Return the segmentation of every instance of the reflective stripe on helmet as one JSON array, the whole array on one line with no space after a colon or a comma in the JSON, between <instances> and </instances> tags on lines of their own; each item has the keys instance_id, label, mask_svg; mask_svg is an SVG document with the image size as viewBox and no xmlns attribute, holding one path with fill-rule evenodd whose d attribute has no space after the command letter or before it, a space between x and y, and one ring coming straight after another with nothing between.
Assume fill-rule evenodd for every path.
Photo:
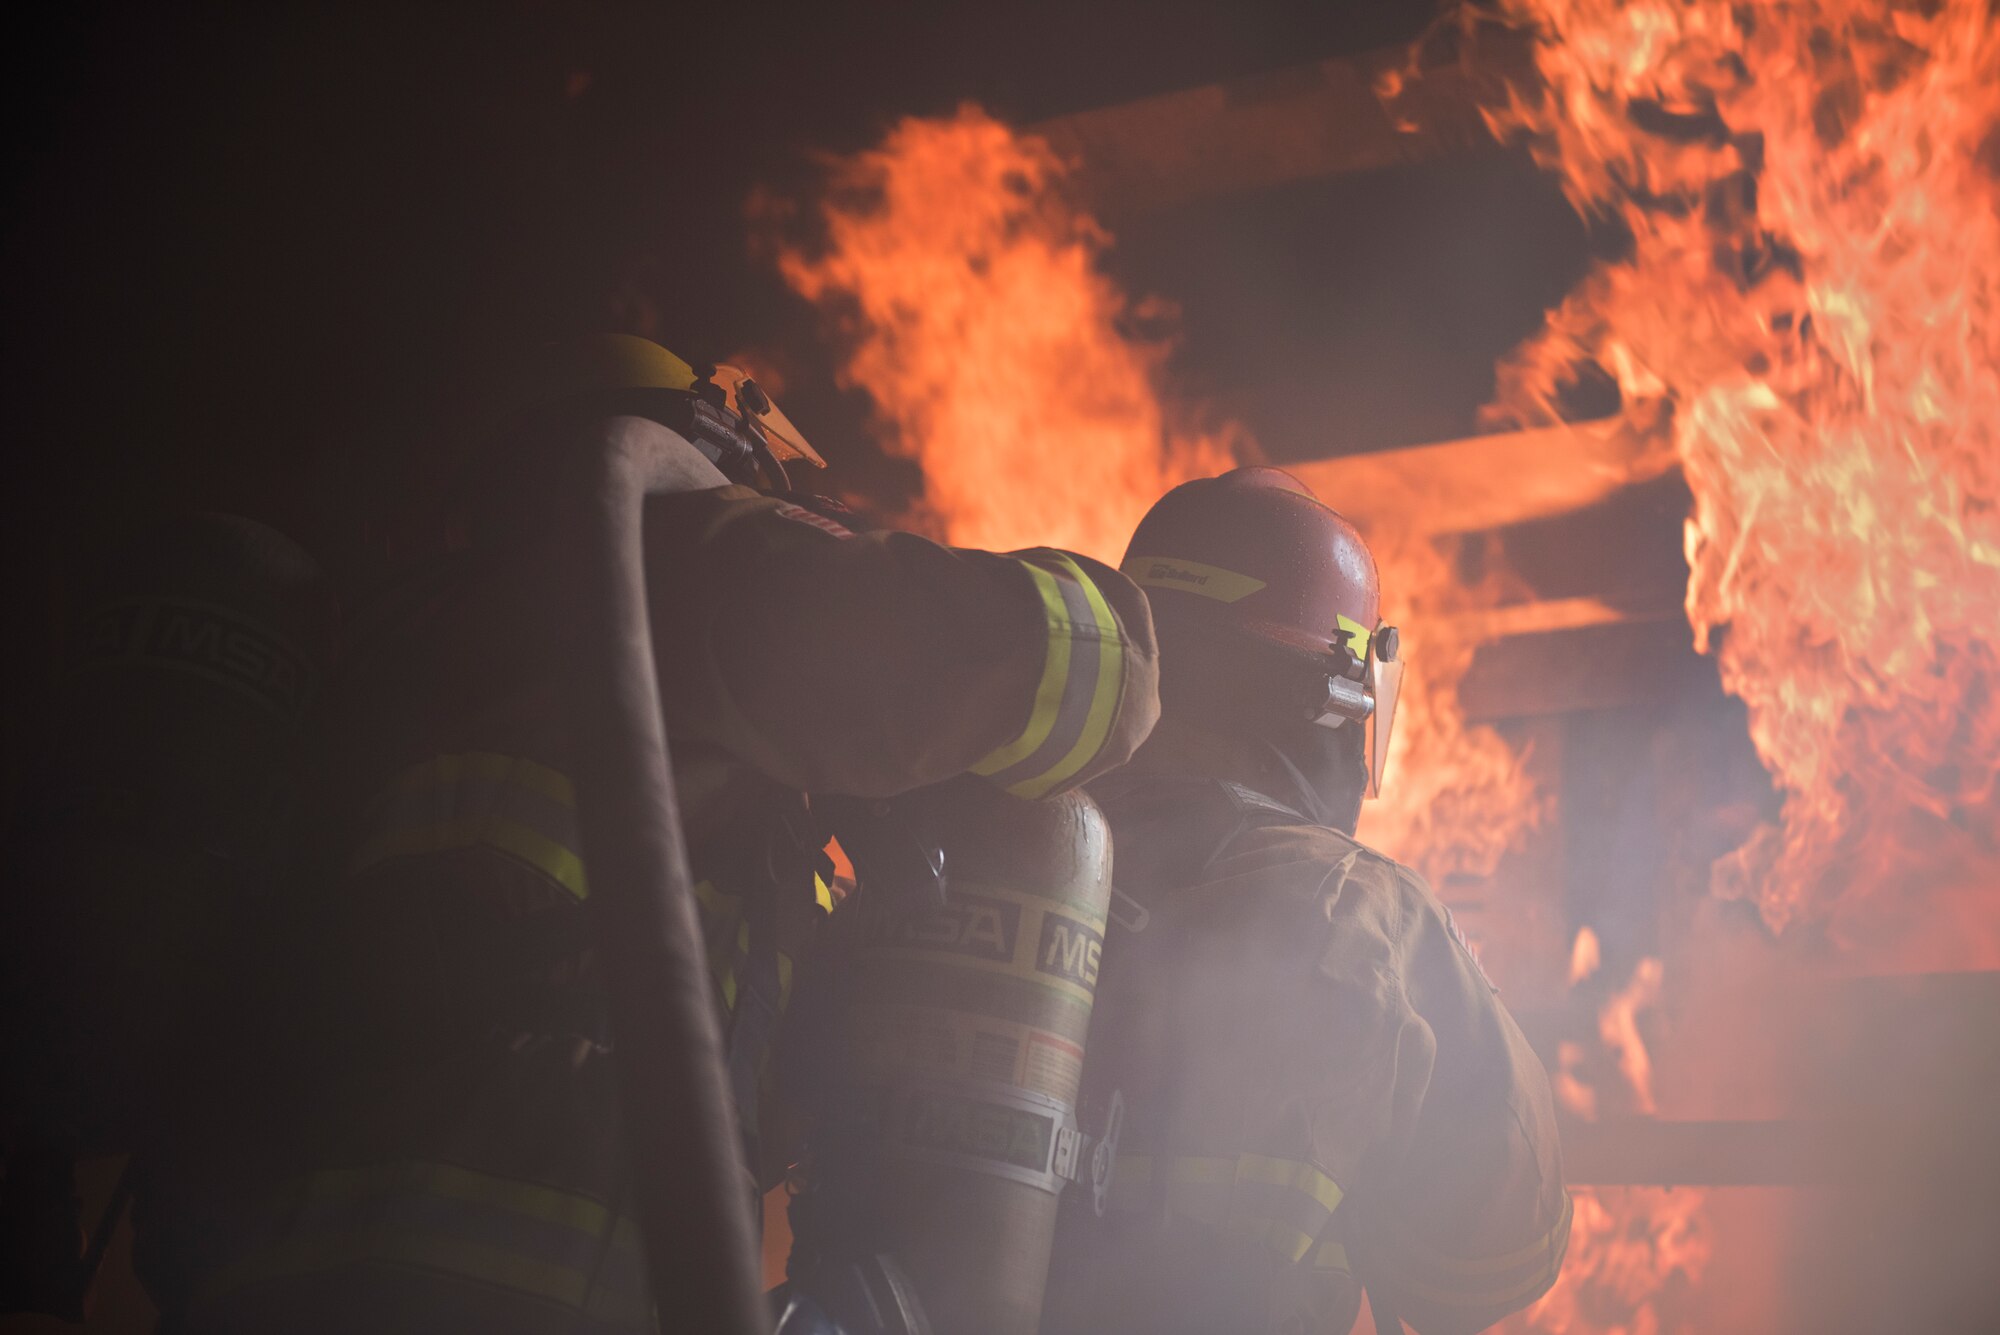
<instances>
[{"instance_id":1,"label":"reflective stripe on helmet","mask_svg":"<svg viewBox=\"0 0 2000 1335\"><path fill-rule=\"evenodd\" d=\"M1038 799L1060 788L1088 764L1104 745L1124 690L1123 632L1102 593L1071 557L1061 552L1043 551L1017 557L1034 584L1042 604L1047 633L1047 647L1042 674L1027 725L1020 734L973 766L971 770L1017 796Z\"/></svg>"},{"instance_id":2,"label":"reflective stripe on helmet","mask_svg":"<svg viewBox=\"0 0 2000 1335\"><path fill-rule=\"evenodd\" d=\"M1119 569L1141 587L1171 588L1227 603L1235 602L1266 587L1265 582L1242 574L1199 562L1170 557L1128 556Z\"/></svg>"},{"instance_id":3,"label":"reflective stripe on helmet","mask_svg":"<svg viewBox=\"0 0 2000 1335\"><path fill-rule=\"evenodd\" d=\"M1113 1175L1109 1208L1116 1210L1143 1210L1162 1202L1167 1213L1247 1233L1292 1264L1313 1256L1316 1268L1345 1269L1345 1256L1328 1254L1323 1267L1315 1246L1342 1199L1342 1190L1332 1178L1311 1162L1254 1154L1227 1156L1158 1156L1121 1153Z\"/></svg>"},{"instance_id":4,"label":"reflective stripe on helmet","mask_svg":"<svg viewBox=\"0 0 2000 1335\"><path fill-rule=\"evenodd\" d=\"M590 1196L442 1162L404 1161L313 1173L293 1183L275 1204L265 1240L210 1277L195 1298L196 1312L243 1289L356 1267L381 1268L457 1280L577 1311L595 1320L642 1326L647 1315L643 1266L635 1226Z\"/></svg>"},{"instance_id":5,"label":"reflective stripe on helmet","mask_svg":"<svg viewBox=\"0 0 2000 1335\"><path fill-rule=\"evenodd\" d=\"M578 839L573 785L566 776L524 758L477 752L435 757L404 772L371 803L363 819L361 840L348 866L351 875L399 858L486 847L523 861L580 900L587 897L588 887Z\"/></svg>"}]
</instances>

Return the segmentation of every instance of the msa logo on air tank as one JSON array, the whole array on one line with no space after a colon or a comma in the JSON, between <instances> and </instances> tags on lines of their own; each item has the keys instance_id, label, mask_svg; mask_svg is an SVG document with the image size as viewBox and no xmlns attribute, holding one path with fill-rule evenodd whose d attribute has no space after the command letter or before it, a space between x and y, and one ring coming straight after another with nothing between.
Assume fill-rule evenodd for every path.
<instances>
[{"instance_id":1,"label":"msa logo on air tank","mask_svg":"<svg viewBox=\"0 0 2000 1335\"><path fill-rule=\"evenodd\" d=\"M1103 943L1102 934L1082 922L1052 912L1044 914L1036 967L1039 971L1056 976L1093 990L1097 983Z\"/></svg>"},{"instance_id":2,"label":"msa logo on air tank","mask_svg":"<svg viewBox=\"0 0 2000 1335\"><path fill-rule=\"evenodd\" d=\"M121 660L136 660L198 675L238 690L285 714L302 707L312 690L312 674L304 657L270 630L222 608L198 602L173 599L144 599L113 604L96 613L86 628L81 644L83 666L99 666Z\"/></svg>"},{"instance_id":3,"label":"msa logo on air tank","mask_svg":"<svg viewBox=\"0 0 2000 1335\"><path fill-rule=\"evenodd\" d=\"M901 917L886 915L876 920L876 944L939 951L993 961L1011 961L1019 931L1020 906L1005 901L977 895L954 893L946 906L926 913Z\"/></svg>"},{"instance_id":4,"label":"msa logo on air tank","mask_svg":"<svg viewBox=\"0 0 2000 1335\"><path fill-rule=\"evenodd\" d=\"M996 1161L1031 1170L1045 1170L1049 1165L1055 1123L1046 1115L942 1091L918 1090L908 1099L903 1130L905 1143L914 1147Z\"/></svg>"},{"instance_id":5,"label":"msa logo on air tank","mask_svg":"<svg viewBox=\"0 0 2000 1335\"><path fill-rule=\"evenodd\" d=\"M872 920L870 935L873 945L950 954L1007 966L1015 973L1036 973L1087 989L1096 988L1103 945L1102 933L1087 923L1050 908L1040 910L1039 932L1032 934L1033 954L1025 960L1018 957L1024 906L1008 899L954 891L947 906L912 916L883 913Z\"/></svg>"}]
</instances>

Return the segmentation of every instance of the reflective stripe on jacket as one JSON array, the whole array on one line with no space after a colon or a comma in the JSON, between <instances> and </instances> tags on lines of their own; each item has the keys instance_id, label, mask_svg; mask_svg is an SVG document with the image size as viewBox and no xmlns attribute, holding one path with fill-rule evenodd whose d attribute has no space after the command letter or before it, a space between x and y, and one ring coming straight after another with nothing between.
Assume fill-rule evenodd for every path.
<instances>
[{"instance_id":1,"label":"reflective stripe on jacket","mask_svg":"<svg viewBox=\"0 0 2000 1335\"><path fill-rule=\"evenodd\" d=\"M1024 730L973 766L972 770L1017 796L1037 799L1068 785L1102 753L1125 694L1126 653L1120 622L1094 580L1066 552L1023 553L1019 561L1034 585L1045 615L1045 659L1032 710Z\"/></svg>"},{"instance_id":2,"label":"reflective stripe on jacket","mask_svg":"<svg viewBox=\"0 0 2000 1335\"><path fill-rule=\"evenodd\" d=\"M1255 1154L1224 1156L1164 1156L1121 1152L1116 1161L1108 1206L1124 1214L1152 1211L1220 1226L1253 1238L1288 1265L1311 1259L1316 1268L1347 1271L1345 1250L1327 1234L1344 1193L1336 1182L1312 1162Z\"/></svg>"},{"instance_id":3,"label":"reflective stripe on jacket","mask_svg":"<svg viewBox=\"0 0 2000 1335\"><path fill-rule=\"evenodd\" d=\"M437 1161L403 1161L359 1168L322 1170L288 1183L273 1210L267 1245L251 1249L213 1275L196 1295L190 1314L197 1323L221 1321L232 1306L255 1306L254 1291L312 1276L333 1276L356 1267L384 1270L437 1286L448 1302L462 1289L508 1295L558 1308L601 1328L639 1330L652 1327L636 1221L591 1196ZM311 1317L301 1313L290 1324L311 1325Z\"/></svg>"}]
</instances>

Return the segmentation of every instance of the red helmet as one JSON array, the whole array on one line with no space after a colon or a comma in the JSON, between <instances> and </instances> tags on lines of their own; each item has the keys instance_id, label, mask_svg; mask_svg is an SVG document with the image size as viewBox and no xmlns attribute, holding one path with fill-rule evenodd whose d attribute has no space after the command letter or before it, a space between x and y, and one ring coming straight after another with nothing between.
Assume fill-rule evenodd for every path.
<instances>
[{"instance_id":1,"label":"red helmet","mask_svg":"<svg viewBox=\"0 0 2000 1335\"><path fill-rule=\"evenodd\" d=\"M1148 590L1165 656L1242 655L1242 636L1278 648L1305 684L1297 698L1287 691L1281 697L1288 712L1295 697L1300 715L1337 727L1344 721L1370 724L1370 778L1378 787L1395 695L1397 633L1379 622L1380 585L1375 561L1356 527L1290 474L1271 467L1248 467L1178 485L1153 506L1138 526L1121 564L1122 572ZM1242 676L1246 692L1268 690L1266 676Z\"/></svg>"}]
</instances>

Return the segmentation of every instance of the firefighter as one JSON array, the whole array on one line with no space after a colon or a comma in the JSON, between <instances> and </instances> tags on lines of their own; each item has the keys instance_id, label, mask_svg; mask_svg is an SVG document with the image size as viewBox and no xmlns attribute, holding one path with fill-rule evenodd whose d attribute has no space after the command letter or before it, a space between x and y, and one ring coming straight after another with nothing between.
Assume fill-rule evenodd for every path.
<instances>
[{"instance_id":1,"label":"firefighter","mask_svg":"<svg viewBox=\"0 0 2000 1335\"><path fill-rule=\"evenodd\" d=\"M1136 529L1121 569L1148 590L1162 650L1162 722L1131 765L1091 786L1110 819L1117 848L1117 890L1100 982L1088 1080L1099 1102L1116 1088L1127 1114L1104 1219L1072 1219L1058 1247L1048 1331L1091 1335L1348 1331L1366 1287L1380 1330L1398 1330L1392 1312L1426 1335L1478 1331L1546 1292L1564 1255L1570 1221L1546 1076L1444 908L1417 875L1353 838L1364 791L1381 783L1399 666L1396 630L1379 623L1377 568L1357 529L1286 472L1246 467L1169 491Z\"/></svg>"},{"instance_id":2,"label":"firefighter","mask_svg":"<svg viewBox=\"0 0 2000 1335\"><path fill-rule=\"evenodd\" d=\"M579 846L560 673L572 642L540 497L564 458L611 414L635 417L685 464L686 489L648 503L646 556L661 692L737 1116L760 1190L775 1184L786 1158L765 1097L775 1035L830 899L825 837L805 792L878 800L969 772L1019 798L1067 792L1128 758L1156 718L1156 668L1146 599L1128 579L1085 558L1045 549L1002 554L950 549L909 534L869 532L786 486L785 471L819 459L752 380L725 367L694 367L644 339L609 336L544 351L532 371L538 387L466 484L461 548L404 574L354 618L333 705L334 789L353 798L335 817L321 911L299 934L321 965L300 988L316 1071L297 1134L250 1188L219 1193L189 1164L180 1182L155 1182L156 1222L139 1262L178 1331L639 1331L653 1328L615 1125L602 1000L583 932L593 885ZM658 1295L661 1326L672 1330L672 1295Z\"/></svg>"},{"instance_id":3,"label":"firefighter","mask_svg":"<svg viewBox=\"0 0 2000 1335\"><path fill-rule=\"evenodd\" d=\"M236 1096L242 1042L258 1021L242 1007L244 977L258 974L274 907L285 902L297 819L308 804L301 790L302 764L327 651L332 609L319 565L280 532L237 515L164 515L96 553L81 582L64 663L29 770L34 779L8 831L3 852L8 877L0 917L0 1311L35 1310L81 1320L103 1243L117 1223L132 1180L127 1176L92 1229L91 1249L79 1256L75 1158L129 1155L161 1142L205 1143Z\"/></svg>"}]
</instances>

